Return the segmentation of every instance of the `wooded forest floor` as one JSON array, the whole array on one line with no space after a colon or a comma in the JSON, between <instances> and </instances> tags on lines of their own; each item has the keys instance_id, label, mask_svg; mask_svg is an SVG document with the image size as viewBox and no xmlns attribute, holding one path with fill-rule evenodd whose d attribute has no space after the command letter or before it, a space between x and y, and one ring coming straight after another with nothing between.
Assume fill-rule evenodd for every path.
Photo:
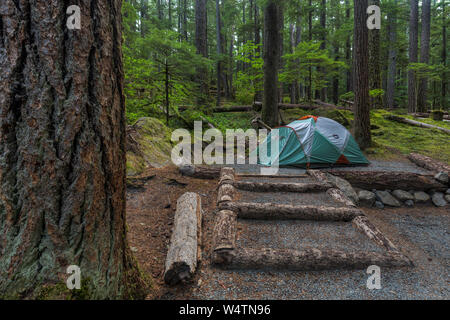
<instances>
[{"instance_id":1,"label":"wooded forest floor","mask_svg":"<svg viewBox=\"0 0 450 320\"><path fill-rule=\"evenodd\" d=\"M370 290L365 287L368 276L365 270L345 270L301 272L223 271L210 265L212 229L215 206L217 180L199 180L180 175L174 166L160 169L149 169L141 176L130 180L127 195L127 219L130 245L141 267L153 280L153 288L147 299L450 299L450 254L449 207L436 208L431 205L417 205L413 208L363 209L371 221L406 255L414 262L415 268L381 269L382 290ZM349 225L341 223L311 223L307 221L282 221L270 224L263 221L244 221L238 220L238 242L247 246L269 246L299 249L306 244L348 250L375 250L375 246ZM200 193L204 212L202 261L194 279L186 284L173 287L166 286L163 281L164 264L171 233L177 198L187 191ZM299 196L294 194L274 195L257 193L257 197L268 197L273 202L301 202L305 204L323 203L327 199L318 193ZM361 170L371 169L421 171L402 157L397 157L396 161L372 161L372 166L354 168ZM298 173L300 169L281 169L280 174ZM241 198L248 200L251 195L241 193ZM243 166L238 171L252 173Z\"/></svg>"}]
</instances>

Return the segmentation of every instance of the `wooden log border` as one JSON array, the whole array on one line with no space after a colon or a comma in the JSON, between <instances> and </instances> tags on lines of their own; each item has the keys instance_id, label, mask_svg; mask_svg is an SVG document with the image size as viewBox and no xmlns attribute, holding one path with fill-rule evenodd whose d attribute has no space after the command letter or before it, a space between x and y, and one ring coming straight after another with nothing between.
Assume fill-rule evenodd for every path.
<instances>
[{"instance_id":1,"label":"wooden log border","mask_svg":"<svg viewBox=\"0 0 450 320\"><path fill-rule=\"evenodd\" d=\"M298 271L348 269L365 269L372 264L382 267L410 267L414 264L397 249L393 243L382 234L354 204L343 192L330 184L324 173L317 170L309 170L308 174L316 179L318 183L260 183L236 181L234 170L230 168L223 168L220 175L217 204L219 209L214 226L214 241L212 257L212 263L223 269ZM237 218L246 219L267 219L276 220L289 219L327 221L341 221L350 222L377 245L383 247L387 252L348 252L337 250L310 248L301 250L262 248L236 248ZM345 205L344 207L309 206L297 206L266 203L251 203L233 202L236 194L236 189L264 192L282 191L295 192L326 191L329 196Z\"/></svg>"},{"instance_id":2,"label":"wooden log border","mask_svg":"<svg viewBox=\"0 0 450 320\"><path fill-rule=\"evenodd\" d=\"M324 221L341 221L350 222L356 217L364 214L360 209L352 207L348 208L344 207L331 207L323 206L301 205L295 206L291 205L267 203L254 203L232 202L226 202L219 205L220 210L230 210L235 212L238 218L245 219L278 220L301 220Z\"/></svg>"}]
</instances>

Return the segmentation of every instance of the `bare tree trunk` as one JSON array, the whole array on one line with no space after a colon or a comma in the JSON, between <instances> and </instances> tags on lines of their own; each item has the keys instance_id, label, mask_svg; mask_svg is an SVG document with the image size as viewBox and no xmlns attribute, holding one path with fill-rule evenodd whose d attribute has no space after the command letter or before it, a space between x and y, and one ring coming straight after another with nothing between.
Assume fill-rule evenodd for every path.
<instances>
[{"instance_id":1,"label":"bare tree trunk","mask_svg":"<svg viewBox=\"0 0 450 320\"><path fill-rule=\"evenodd\" d=\"M423 63L428 64L429 60L430 44L430 24L431 16L430 12L431 6L431 0L422 0L422 24L421 39L420 62ZM417 112L426 112L428 108L427 107L427 101L428 79L423 77L419 82L417 97Z\"/></svg>"},{"instance_id":2,"label":"bare tree trunk","mask_svg":"<svg viewBox=\"0 0 450 320\"><path fill-rule=\"evenodd\" d=\"M386 102L388 110L394 108L394 99L396 76L396 67L397 51L396 47L397 35L397 7L397 0L394 0L394 10L391 14L388 19L389 37L389 42L388 65L388 70L386 92Z\"/></svg>"},{"instance_id":3,"label":"bare tree trunk","mask_svg":"<svg viewBox=\"0 0 450 320\"><path fill-rule=\"evenodd\" d=\"M410 4L411 8L410 10L409 33L409 63L417 63L418 59L418 0L410 0ZM416 88L416 83L417 79L413 70L408 70L408 112L416 112L417 101Z\"/></svg>"},{"instance_id":4,"label":"bare tree trunk","mask_svg":"<svg viewBox=\"0 0 450 320\"><path fill-rule=\"evenodd\" d=\"M280 58L280 32L281 28L280 17L281 6L274 0L269 0L264 11L264 92L264 101L262 111L262 121L272 127L276 127L279 123L278 100L278 73Z\"/></svg>"},{"instance_id":5,"label":"bare tree trunk","mask_svg":"<svg viewBox=\"0 0 450 320\"><path fill-rule=\"evenodd\" d=\"M326 48L326 0L322 0L321 2L321 6L320 23L322 29L321 32L321 36L320 40L322 41L320 47L321 50L325 50ZM320 88L319 94L320 100L325 102L327 99L327 88L325 87L321 89ZM320 66L318 70L319 73L324 73L325 71ZM325 79L325 74L324 77Z\"/></svg>"},{"instance_id":6,"label":"bare tree trunk","mask_svg":"<svg viewBox=\"0 0 450 320\"><path fill-rule=\"evenodd\" d=\"M197 53L204 57L208 57L207 36L207 11L206 4L207 0L196 0L195 5L195 21L196 27L195 40L195 44L197 49ZM207 69L202 67L197 69L197 81L199 86L200 92L200 96L197 102L201 104L205 103L209 94L208 75Z\"/></svg>"},{"instance_id":7,"label":"bare tree trunk","mask_svg":"<svg viewBox=\"0 0 450 320\"><path fill-rule=\"evenodd\" d=\"M442 75L441 92L441 108L446 111L447 105L446 95L447 81L446 73L445 69L447 64L447 58L446 43L447 39L446 32L446 18L445 5L446 5L445 1L441 3L443 8L442 11L442 47L442 63L444 67L444 70Z\"/></svg>"},{"instance_id":8,"label":"bare tree trunk","mask_svg":"<svg viewBox=\"0 0 450 320\"><path fill-rule=\"evenodd\" d=\"M350 33L347 37L346 42L346 61L349 67L350 65L351 67L352 58L351 41L351 37ZM348 92L353 91L352 71L350 67L346 73L346 91ZM349 1L350 0L345 0L346 12L346 21L350 21L351 9Z\"/></svg>"},{"instance_id":9,"label":"bare tree trunk","mask_svg":"<svg viewBox=\"0 0 450 320\"><path fill-rule=\"evenodd\" d=\"M354 135L357 142L363 150L371 145L370 118L369 93L369 81L368 62L369 58L368 49L368 29L366 23L366 12L368 4L368 0L354 0L354 60L353 67L355 99L354 104Z\"/></svg>"},{"instance_id":10,"label":"bare tree trunk","mask_svg":"<svg viewBox=\"0 0 450 320\"><path fill-rule=\"evenodd\" d=\"M23 1L2 0L0 4L0 30L9 30L0 34L0 154L0 296L14 298L34 297L43 287L64 283L67 278L66 270L71 264L81 267L84 290L93 298L143 297L142 284L136 286L133 280L140 278L127 242L125 203L126 174L125 135L125 103L123 91L121 0L80 1L82 29L69 31L66 27L66 7L63 1Z\"/></svg>"},{"instance_id":11,"label":"bare tree trunk","mask_svg":"<svg viewBox=\"0 0 450 320\"><path fill-rule=\"evenodd\" d=\"M221 33L221 28L220 7L220 1L216 0L216 31L217 53L218 57L217 66L217 102L216 100L217 106L220 106L221 100L221 89L222 91L221 82L222 82L221 75L222 70L221 69L222 65L221 64L222 44L221 42L222 38Z\"/></svg>"},{"instance_id":12,"label":"bare tree trunk","mask_svg":"<svg viewBox=\"0 0 450 320\"><path fill-rule=\"evenodd\" d=\"M372 29L368 31L369 37L369 90L380 89L382 88L381 74L380 59L380 29ZM378 108L382 108L382 99L379 95L378 97L370 97L370 101L371 107ZM380 6L380 0L369 0L369 5L375 5Z\"/></svg>"}]
</instances>

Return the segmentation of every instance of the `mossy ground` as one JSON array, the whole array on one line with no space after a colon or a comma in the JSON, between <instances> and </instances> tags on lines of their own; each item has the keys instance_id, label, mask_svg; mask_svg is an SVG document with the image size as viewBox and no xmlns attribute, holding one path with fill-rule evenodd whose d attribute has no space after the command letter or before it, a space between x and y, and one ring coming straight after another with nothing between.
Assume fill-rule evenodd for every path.
<instances>
[{"instance_id":1,"label":"mossy ground","mask_svg":"<svg viewBox=\"0 0 450 320\"><path fill-rule=\"evenodd\" d=\"M450 139L449 135L437 130L424 128L416 127L387 120L384 117L392 112L379 109L371 111L371 119L373 146L363 152L371 159L390 160L395 159L402 155L406 155L412 152L423 154L444 162L450 163ZM345 110L332 110L324 108L320 108L312 111L308 111L300 109L294 109L283 111L283 118L287 123L307 115L323 116L336 120L350 130L353 119L353 112ZM221 122L229 128L239 128L246 129L250 128L251 115L247 113L224 113L217 116L216 120ZM415 120L446 128L450 128L450 122L440 121L435 121L431 119L415 119ZM412 116L407 116L405 110L398 110L393 113L412 119Z\"/></svg>"}]
</instances>

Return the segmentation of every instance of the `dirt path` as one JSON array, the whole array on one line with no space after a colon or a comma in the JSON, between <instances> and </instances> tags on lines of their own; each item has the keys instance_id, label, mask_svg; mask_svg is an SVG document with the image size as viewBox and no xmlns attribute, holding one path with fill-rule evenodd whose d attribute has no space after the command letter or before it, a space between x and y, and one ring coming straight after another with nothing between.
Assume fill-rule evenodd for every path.
<instances>
[{"instance_id":1,"label":"dirt path","mask_svg":"<svg viewBox=\"0 0 450 320\"><path fill-rule=\"evenodd\" d=\"M143 176L153 176L140 189L129 188L127 206L130 243L143 270L153 277L154 289L148 298L153 299L400 299L450 299L449 282L450 264L449 207L437 209L426 204L421 207L379 210L365 209L366 215L401 251L413 260L416 266L412 268L382 270L382 290L370 290L366 288L367 275L365 270L342 270L311 272L224 271L210 265L212 230L215 206L217 181L199 180L180 176L175 168L149 170ZM378 247L346 223L313 223L309 221L281 221L274 223L263 221L239 221L238 228L238 244L242 246L255 247L265 246L298 249L310 246L316 246L347 250L375 251ZM186 285L169 288L162 281L164 262L171 231L176 199L187 191L199 193L202 197L204 216L203 226L204 236L203 260L195 278ZM329 199L322 194L281 194L241 192L241 199L248 201L268 201L280 203L315 204L326 204ZM399 168L423 172L415 166L410 167L404 163L376 162L372 168L395 170ZM242 166L236 170L245 173L254 173L255 168ZM298 174L301 169L282 169L281 174Z\"/></svg>"}]
</instances>

